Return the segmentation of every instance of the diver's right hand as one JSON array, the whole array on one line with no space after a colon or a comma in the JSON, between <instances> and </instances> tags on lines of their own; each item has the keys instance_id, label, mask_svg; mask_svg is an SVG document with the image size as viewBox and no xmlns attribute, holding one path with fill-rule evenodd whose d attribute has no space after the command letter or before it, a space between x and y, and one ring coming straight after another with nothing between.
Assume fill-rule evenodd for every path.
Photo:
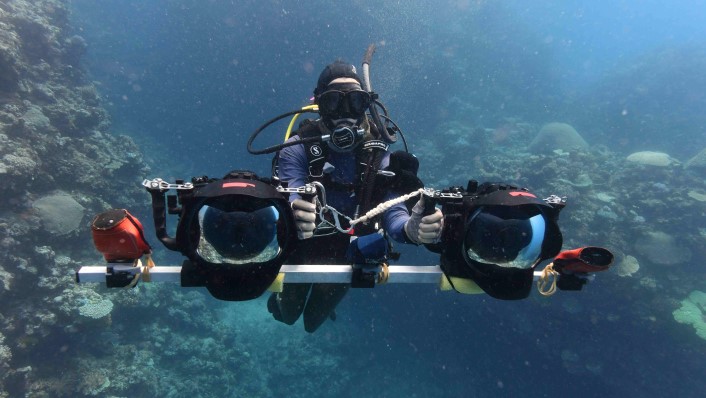
<instances>
[{"instance_id":1,"label":"diver's right hand","mask_svg":"<svg viewBox=\"0 0 706 398\"><path fill-rule=\"evenodd\" d=\"M300 199L295 199L291 204L293 211L297 231L297 235L300 240L307 239L312 237L316 226L315 222L316 218L316 204Z\"/></svg>"}]
</instances>

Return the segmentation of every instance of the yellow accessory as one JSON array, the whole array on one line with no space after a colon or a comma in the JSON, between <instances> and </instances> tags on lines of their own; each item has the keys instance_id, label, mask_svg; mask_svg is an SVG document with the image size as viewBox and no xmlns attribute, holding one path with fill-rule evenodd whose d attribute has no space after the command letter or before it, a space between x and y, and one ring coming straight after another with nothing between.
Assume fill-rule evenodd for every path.
<instances>
[{"instance_id":1,"label":"yellow accessory","mask_svg":"<svg viewBox=\"0 0 706 398\"><path fill-rule=\"evenodd\" d=\"M285 142L289 139L294 125L300 114L308 112L314 113L318 113L319 108L317 104L313 104L311 105L305 106L301 108L301 112L295 114L292 118L289 124L284 140Z\"/></svg>"},{"instance_id":2,"label":"yellow accessory","mask_svg":"<svg viewBox=\"0 0 706 398\"><path fill-rule=\"evenodd\" d=\"M272 283L268 288L268 291L272 292L276 292L278 293L283 291L284 280L285 278L285 273L281 272L280 272Z\"/></svg>"}]
</instances>

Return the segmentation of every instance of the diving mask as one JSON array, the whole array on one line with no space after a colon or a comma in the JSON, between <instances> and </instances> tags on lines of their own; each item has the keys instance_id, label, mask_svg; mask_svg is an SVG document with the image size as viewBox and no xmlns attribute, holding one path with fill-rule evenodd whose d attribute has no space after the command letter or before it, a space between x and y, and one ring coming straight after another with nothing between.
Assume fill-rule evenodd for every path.
<instances>
[{"instance_id":1,"label":"diving mask","mask_svg":"<svg viewBox=\"0 0 706 398\"><path fill-rule=\"evenodd\" d=\"M371 104L371 97L368 92L361 90L340 91L338 90L329 90L318 96L317 101L320 112L325 115L341 116L350 115L358 116L364 114Z\"/></svg>"}]
</instances>

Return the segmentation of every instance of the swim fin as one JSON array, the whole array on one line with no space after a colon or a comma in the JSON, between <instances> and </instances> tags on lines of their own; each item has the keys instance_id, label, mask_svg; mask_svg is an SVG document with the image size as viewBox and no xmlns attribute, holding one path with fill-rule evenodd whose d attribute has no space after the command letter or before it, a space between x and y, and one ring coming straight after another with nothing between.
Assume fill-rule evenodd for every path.
<instances>
[{"instance_id":1,"label":"swim fin","mask_svg":"<svg viewBox=\"0 0 706 398\"><path fill-rule=\"evenodd\" d=\"M306 331L310 333L314 332L328 319L336 319L335 309L346 294L349 289L349 285L339 284L313 284L309 299L304 310L304 326Z\"/></svg>"}]
</instances>

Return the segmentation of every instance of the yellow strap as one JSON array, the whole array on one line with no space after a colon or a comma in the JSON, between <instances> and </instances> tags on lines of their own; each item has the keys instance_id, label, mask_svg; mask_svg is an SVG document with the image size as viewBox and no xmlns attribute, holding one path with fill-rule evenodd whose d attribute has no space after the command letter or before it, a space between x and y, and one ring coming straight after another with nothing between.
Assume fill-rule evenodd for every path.
<instances>
[{"instance_id":1,"label":"yellow strap","mask_svg":"<svg viewBox=\"0 0 706 398\"><path fill-rule=\"evenodd\" d=\"M557 290L556 282L559 274L553 267L553 263L549 263L543 270L537 282L538 292L544 296L550 296L554 294Z\"/></svg>"},{"instance_id":2,"label":"yellow strap","mask_svg":"<svg viewBox=\"0 0 706 398\"><path fill-rule=\"evenodd\" d=\"M280 272L272 283L268 288L268 291L278 293L283 291L284 280L285 278L285 273L281 272Z\"/></svg>"},{"instance_id":3,"label":"yellow strap","mask_svg":"<svg viewBox=\"0 0 706 398\"><path fill-rule=\"evenodd\" d=\"M318 105L314 104L300 108L302 112L298 113L295 114L292 118L288 126L285 136L284 140L285 142L289 139L294 126L296 121L301 114L301 113L310 111L313 112L318 112Z\"/></svg>"},{"instance_id":4,"label":"yellow strap","mask_svg":"<svg viewBox=\"0 0 706 398\"><path fill-rule=\"evenodd\" d=\"M460 293L467 294L482 294L485 292L472 280L458 277L448 276L446 274L442 274L442 277L440 283L440 290L445 291L455 290Z\"/></svg>"}]
</instances>

